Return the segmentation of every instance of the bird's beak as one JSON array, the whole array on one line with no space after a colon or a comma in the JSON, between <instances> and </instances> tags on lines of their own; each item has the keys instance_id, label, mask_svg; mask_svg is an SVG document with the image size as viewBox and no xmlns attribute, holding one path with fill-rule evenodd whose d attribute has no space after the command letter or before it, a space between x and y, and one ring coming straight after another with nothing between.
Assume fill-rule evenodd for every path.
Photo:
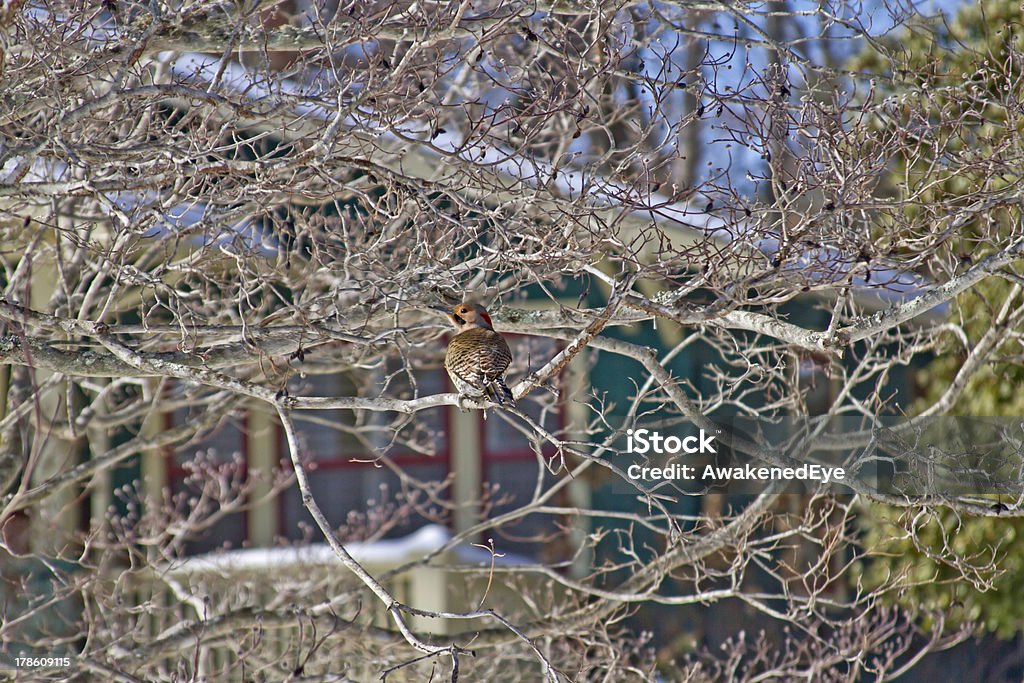
<instances>
[{"instance_id":1,"label":"bird's beak","mask_svg":"<svg viewBox=\"0 0 1024 683\"><path fill-rule=\"evenodd\" d=\"M441 313L446 315L450 313L451 309L450 307L442 305L434 305L429 307L430 309Z\"/></svg>"}]
</instances>

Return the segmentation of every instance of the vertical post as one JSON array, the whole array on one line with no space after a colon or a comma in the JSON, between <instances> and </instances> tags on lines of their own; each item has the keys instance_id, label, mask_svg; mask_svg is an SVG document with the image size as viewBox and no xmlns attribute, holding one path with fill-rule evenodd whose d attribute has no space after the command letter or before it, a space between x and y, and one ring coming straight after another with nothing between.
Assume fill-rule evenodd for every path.
<instances>
[{"instance_id":1,"label":"vertical post","mask_svg":"<svg viewBox=\"0 0 1024 683\"><path fill-rule=\"evenodd\" d=\"M147 506L157 506L162 502L164 490L168 485L166 454L163 448L151 448L143 451L140 455L140 473L142 488ZM153 409L145 418L140 427L140 435L147 437L153 436L166 427L166 415ZM159 380L155 378L147 378L145 382L145 400L152 402L154 393L162 389Z\"/></svg>"},{"instance_id":2,"label":"vertical post","mask_svg":"<svg viewBox=\"0 0 1024 683\"><path fill-rule=\"evenodd\" d=\"M73 466L79 458L78 447L55 434L50 423L68 419L69 412L66 403L66 380L40 395L29 399L38 401L39 408L31 417L28 448L30 461L34 461L31 476L31 485L41 485ZM31 551L59 557L72 540L80 518L73 485L67 485L51 494L31 512ZM32 263L33 272L29 294L29 304L32 309L44 311L49 310L59 274L53 261L43 256ZM55 374L52 370L31 369L29 393Z\"/></svg>"},{"instance_id":3,"label":"vertical post","mask_svg":"<svg viewBox=\"0 0 1024 683\"><path fill-rule=\"evenodd\" d=\"M585 349L570 360L566 369L565 396L563 403L570 439L586 440L588 438L586 429L590 411L585 400L573 400L574 397L584 397L590 392L589 371L590 373L589 351ZM592 486L587 477L578 477L570 480L568 487L568 495L572 506L581 509L589 509L592 505ZM592 517L585 515L579 515L571 526L570 541L573 550L584 547L590 534ZM579 578L589 575L592 569L593 559L592 547L575 553L570 572L573 577Z\"/></svg>"},{"instance_id":4,"label":"vertical post","mask_svg":"<svg viewBox=\"0 0 1024 683\"><path fill-rule=\"evenodd\" d=\"M112 502L112 488L113 484L110 468L101 468L94 473L89 488L90 522L93 532L105 530L109 521L107 515ZM111 447L108 429L97 425L94 419L86 428L91 457L95 458L109 451ZM95 414L97 419L107 413L104 401L97 401Z\"/></svg>"},{"instance_id":5,"label":"vertical post","mask_svg":"<svg viewBox=\"0 0 1024 683\"><path fill-rule=\"evenodd\" d=\"M246 428L245 433L247 461L250 474L258 479L253 489L254 503L249 511L247 535L251 545L267 547L272 545L279 525L279 513L276 499L268 497L273 485L272 477L274 469L279 459L279 445L270 412L266 410L263 404L252 403L249 407L246 418Z\"/></svg>"},{"instance_id":6,"label":"vertical post","mask_svg":"<svg viewBox=\"0 0 1024 683\"><path fill-rule=\"evenodd\" d=\"M481 428L479 411L462 412L456 408L450 408L451 412L450 426L451 430L449 437L452 470L454 477L452 495L452 502L456 506L453 515L453 526L456 534L474 526L480 520L480 489L482 476L481 449Z\"/></svg>"}]
</instances>

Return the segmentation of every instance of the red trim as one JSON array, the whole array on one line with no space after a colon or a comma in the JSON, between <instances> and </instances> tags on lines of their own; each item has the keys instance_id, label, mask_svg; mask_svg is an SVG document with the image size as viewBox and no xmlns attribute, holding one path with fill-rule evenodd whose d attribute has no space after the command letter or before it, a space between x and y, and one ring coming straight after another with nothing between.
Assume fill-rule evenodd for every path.
<instances>
[{"instance_id":1,"label":"red trim","mask_svg":"<svg viewBox=\"0 0 1024 683\"><path fill-rule=\"evenodd\" d=\"M181 478L184 474L184 469L178 465L175 456L175 449L168 445L161 448L165 466L165 479L169 486L173 478ZM173 413L166 412L162 414L162 426L165 431L170 431L174 425L174 420Z\"/></svg>"},{"instance_id":2,"label":"red trim","mask_svg":"<svg viewBox=\"0 0 1024 683\"><path fill-rule=\"evenodd\" d=\"M274 450L277 457L277 462L288 468L294 469L290 458L286 457L286 453L282 452L282 445L285 437L283 427L278 419L274 419L273 426ZM275 497L277 509L277 536L283 538L287 538L284 520L285 518L285 509L286 491L283 491Z\"/></svg>"},{"instance_id":3,"label":"red trim","mask_svg":"<svg viewBox=\"0 0 1024 683\"><path fill-rule=\"evenodd\" d=\"M245 409L241 414L239 427L241 434L241 446L240 451L242 462L242 481L247 481L249 474L250 453L249 450L249 410ZM242 511L242 520L244 531L244 536L243 543L247 543L251 540L250 535L250 506L253 501L247 497L246 504Z\"/></svg>"}]
</instances>

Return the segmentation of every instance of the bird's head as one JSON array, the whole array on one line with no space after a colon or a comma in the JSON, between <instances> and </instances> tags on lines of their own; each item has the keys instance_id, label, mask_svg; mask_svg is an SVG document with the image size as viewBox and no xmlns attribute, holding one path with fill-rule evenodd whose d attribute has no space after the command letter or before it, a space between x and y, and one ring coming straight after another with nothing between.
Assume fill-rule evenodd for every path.
<instances>
[{"instance_id":1,"label":"bird's head","mask_svg":"<svg viewBox=\"0 0 1024 683\"><path fill-rule=\"evenodd\" d=\"M435 310L442 311L458 332L476 328L493 329L491 318L484 307L479 304L464 302L451 307L435 307Z\"/></svg>"}]
</instances>

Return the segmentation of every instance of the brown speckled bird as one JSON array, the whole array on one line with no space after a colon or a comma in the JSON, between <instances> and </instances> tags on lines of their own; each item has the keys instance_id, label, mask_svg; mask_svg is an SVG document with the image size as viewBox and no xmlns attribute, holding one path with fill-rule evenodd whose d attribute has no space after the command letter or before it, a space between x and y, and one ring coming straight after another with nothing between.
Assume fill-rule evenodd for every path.
<instances>
[{"instance_id":1,"label":"brown speckled bird","mask_svg":"<svg viewBox=\"0 0 1024 683\"><path fill-rule=\"evenodd\" d=\"M503 378L511 360L511 352L503 336L494 330L491 319L483 306L464 302L450 308L436 308L444 313L458 333L449 341L444 365L452 381L460 395L469 398L487 398L494 402L511 406L515 404L513 395Z\"/></svg>"}]
</instances>

